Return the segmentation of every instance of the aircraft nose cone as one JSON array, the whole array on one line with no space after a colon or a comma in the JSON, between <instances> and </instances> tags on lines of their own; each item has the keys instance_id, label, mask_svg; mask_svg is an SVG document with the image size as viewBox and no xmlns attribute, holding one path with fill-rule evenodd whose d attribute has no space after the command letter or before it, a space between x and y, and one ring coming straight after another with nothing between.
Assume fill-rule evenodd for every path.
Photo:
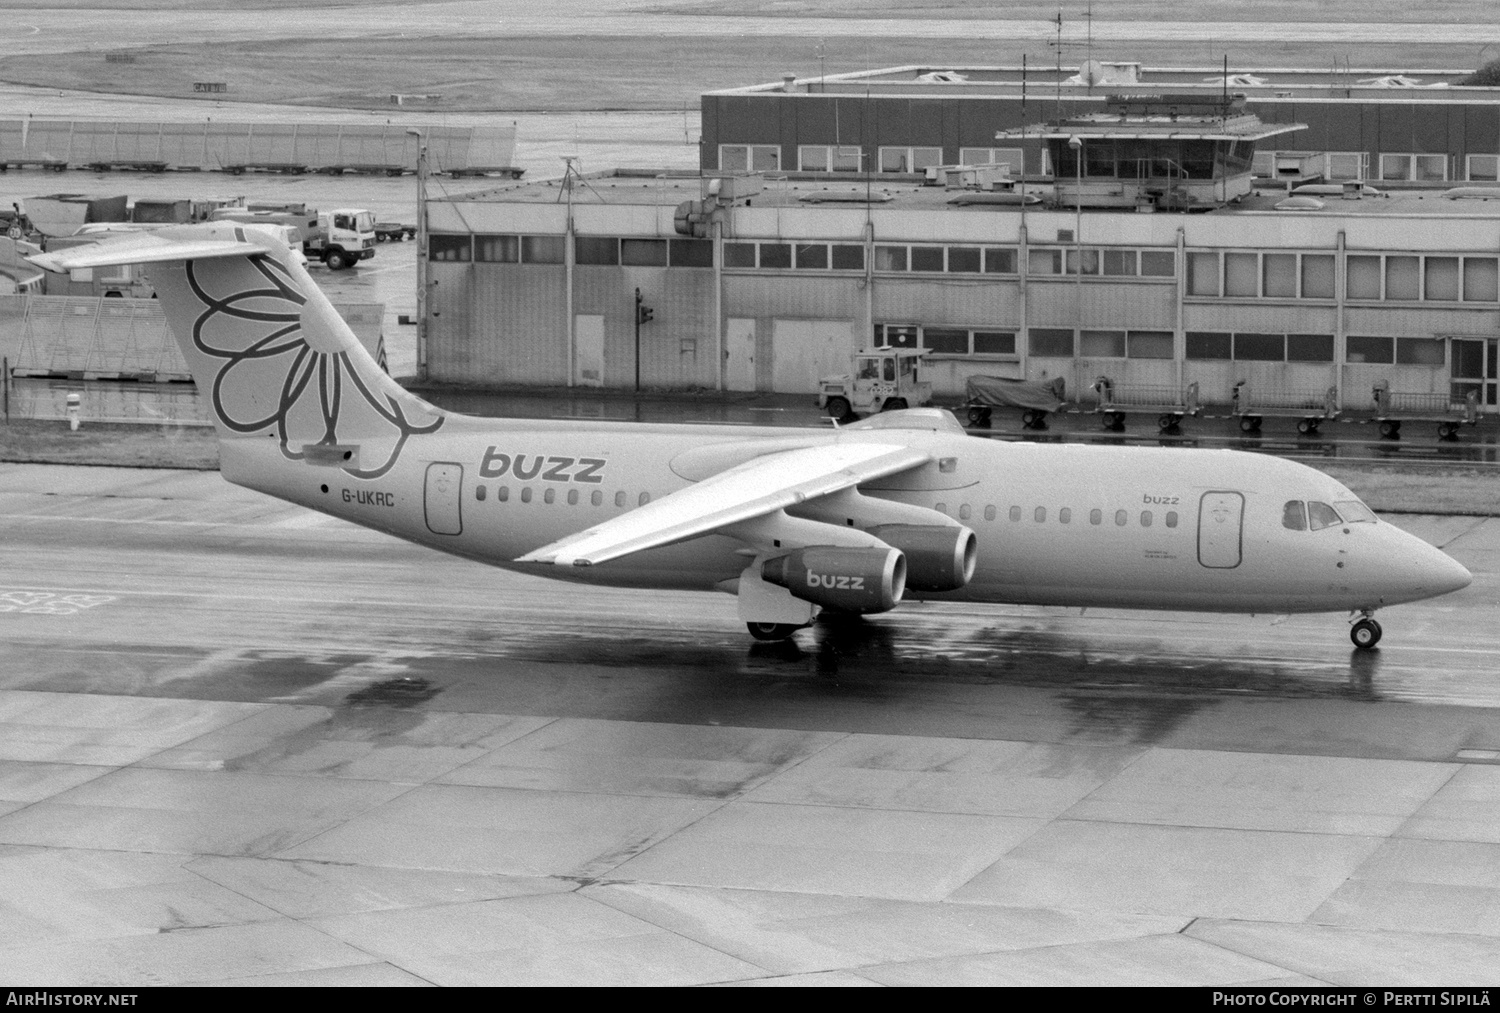
<instances>
[{"instance_id":1,"label":"aircraft nose cone","mask_svg":"<svg viewBox=\"0 0 1500 1013\"><path fill-rule=\"evenodd\" d=\"M1471 572L1464 566L1445 554L1439 553L1441 557L1441 562L1434 566L1437 593L1444 594L1463 589L1471 584L1473 578Z\"/></svg>"}]
</instances>

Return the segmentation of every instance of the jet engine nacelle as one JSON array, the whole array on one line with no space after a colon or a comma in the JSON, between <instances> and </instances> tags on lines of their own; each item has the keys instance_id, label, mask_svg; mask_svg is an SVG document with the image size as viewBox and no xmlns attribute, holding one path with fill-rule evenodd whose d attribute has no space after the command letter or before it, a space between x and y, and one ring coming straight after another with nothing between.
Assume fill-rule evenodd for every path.
<instances>
[{"instance_id":1,"label":"jet engine nacelle","mask_svg":"<svg viewBox=\"0 0 1500 1013\"><path fill-rule=\"evenodd\" d=\"M868 528L869 532L902 552L907 564L907 586L914 590L935 592L956 590L963 587L972 579L977 559L977 537L971 529L963 526L948 526L905 524L886 524Z\"/></svg>"},{"instance_id":2,"label":"jet engine nacelle","mask_svg":"<svg viewBox=\"0 0 1500 1013\"><path fill-rule=\"evenodd\" d=\"M808 547L765 561L761 568L762 579L785 588L795 597L825 607L853 613L872 613L890 610L901 600L905 588L906 564L902 552L895 548L881 547L860 548Z\"/></svg>"}]
</instances>

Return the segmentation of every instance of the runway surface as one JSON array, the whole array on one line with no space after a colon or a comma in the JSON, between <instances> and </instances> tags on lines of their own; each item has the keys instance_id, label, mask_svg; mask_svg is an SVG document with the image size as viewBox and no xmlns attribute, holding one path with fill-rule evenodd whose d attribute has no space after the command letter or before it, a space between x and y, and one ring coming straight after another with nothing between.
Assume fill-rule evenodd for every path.
<instances>
[{"instance_id":1,"label":"runway surface","mask_svg":"<svg viewBox=\"0 0 1500 1013\"><path fill-rule=\"evenodd\" d=\"M1500 958L1500 656L1493 625L1500 594L1500 519L1403 517L1398 522L1443 547L1475 571L1475 585L1454 597L1386 611L1380 651L1353 652L1341 616L1243 617L921 605L850 626L817 626L786 646L752 645L726 596L577 589L457 561L228 486L216 474L0 465L0 977L17 984L1026 983L1491 984Z\"/></svg>"}]
</instances>

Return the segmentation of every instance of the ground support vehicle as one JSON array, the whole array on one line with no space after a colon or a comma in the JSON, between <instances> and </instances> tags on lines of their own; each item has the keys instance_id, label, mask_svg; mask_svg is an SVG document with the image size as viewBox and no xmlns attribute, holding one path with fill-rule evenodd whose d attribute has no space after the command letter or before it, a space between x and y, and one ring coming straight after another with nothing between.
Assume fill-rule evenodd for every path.
<instances>
[{"instance_id":1,"label":"ground support vehicle","mask_svg":"<svg viewBox=\"0 0 1500 1013\"><path fill-rule=\"evenodd\" d=\"M1373 420L1378 426L1381 437L1398 438L1404 421L1436 423L1438 436L1443 439L1455 439L1460 425L1477 425L1479 413L1477 392L1471 391L1461 400L1454 399L1451 394L1439 393L1392 392L1387 381L1376 382L1373 392L1376 408Z\"/></svg>"},{"instance_id":2,"label":"ground support vehicle","mask_svg":"<svg viewBox=\"0 0 1500 1013\"><path fill-rule=\"evenodd\" d=\"M1061 410L1065 404L1066 392L1065 379L1060 376L1047 380L1026 380L973 375L966 380L966 399L961 408L966 409L969 426L984 428L990 425L993 408L999 407L1021 408L1023 427L1035 429L1047 429L1045 419L1050 412Z\"/></svg>"},{"instance_id":3,"label":"ground support vehicle","mask_svg":"<svg viewBox=\"0 0 1500 1013\"><path fill-rule=\"evenodd\" d=\"M853 358L853 374L830 374L820 378L816 404L832 418L842 421L854 418L857 414L897 410L931 404L932 394L931 383L920 379L922 351L884 347L857 353Z\"/></svg>"},{"instance_id":4,"label":"ground support vehicle","mask_svg":"<svg viewBox=\"0 0 1500 1013\"><path fill-rule=\"evenodd\" d=\"M1101 414L1104 428L1118 431L1124 428L1127 415L1133 414L1156 415L1159 427L1164 430L1177 428L1185 416L1196 416L1202 413L1197 382L1185 386L1145 384L1117 385L1108 376L1099 376L1092 385L1097 394L1096 413Z\"/></svg>"},{"instance_id":5,"label":"ground support vehicle","mask_svg":"<svg viewBox=\"0 0 1500 1013\"><path fill-rule=\"evenodd\" d=\"M1330 387L1323 391L1264 391L1254 389L1244 380L1235 384L1233 392L1233 414L1238 417L1241 431L1247 433L1258 433L1265 417L1296 418L1299 434L1316 434L1321 423L1340 415L1337 387Z\"/></svg>"},{"instance_id":6,"label":"ground support vehicle","mask_svg":"<svg viewBox=\"0 0 1500 1013\"><path fill-rule=\"evenodd\" d=\"M376 235L373 213L363 208L339 208L322 212L300 203L281 204L250 201L245 207L220 209L211 214L210 221L226 220L254 224L284 225L296 228L302 236L302 252L311 261L320 261L331 270L339 270L375 256Z\"/></svg>"},{"instance_id":7,"label":"ground support vehicle","mask_svg":"<svg viewBox=\"0 0 1500 1013\"><path fill-rule=\"evenodd\" d=\"M382 242L388 241L399 242L409 238L416 238L416 226L411 224L388 222L375 222L374 230L377 241Z\"/></svg>"}]
</instances>

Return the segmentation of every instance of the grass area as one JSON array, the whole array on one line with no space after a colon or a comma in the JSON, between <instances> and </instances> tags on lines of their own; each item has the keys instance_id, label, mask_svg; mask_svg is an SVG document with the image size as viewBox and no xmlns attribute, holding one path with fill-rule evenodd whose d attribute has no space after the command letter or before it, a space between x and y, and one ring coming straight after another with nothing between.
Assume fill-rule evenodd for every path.
<instances>
[{"instance_id":1,"label":"grass area","mask_svg":"<svg viewBox=\"0 0 1500 1013\"><path fill-rule=\"evenodd\" d=\"M860 19L889 18L931 20L950 19L1047 21L1061 15L1066 30L1075 30L1084 23L1091 9L1095 22L1124 21L1339 23L1355 19L1369 23L1483 23L1494 17L1491 0L1428 0L1420 5L1394 0L1368 0L1357 5L1337 0L1257 0L1253 4L1238 0L1188 0L1170 5L1159 0L1097 0L1061 3L1056 0L1014 0L1004 3L985 2L959 3L952 0L690 0L686 2L667 2L637 9L644 13L735 16L794 19L807 17Z\"/></svg>"},{"instance_id":2,"label":"grass area","mask_svg":"<svg viewBox=\"0 0 1500 1013\"><path fill-rule=\"evenodd\" d=\"M0 426L0 461L11 462L216 470L218 466L218 446L214 431L208 426L157 426L86 423L76 432L70 431L66 422L18 420Z\"/></svg>"},{"instance_id":3,"label":"grass area","mask_svg":"<svg viewBox=\"0 0 1500 1013\"><path fill-rule=\"evenodd\" d=\"M1345 485L1375 510L1386 512L1500 516L1500 469L1479 466L1375 463L1318 463L1311 465Z\"/></svg>"},{"instance_id":4,"label":"grass area","mask_svg":"<svg viewBox=\"0 0 1500 1013\"><path fill-rule=\"evenodd\" d=\"M51 88L190 99L195 81L224 81L229 91L199 98L206 102L258 102L388 109L390 93L439 94L442 101L422 109L458 111L671 110L697 107L701 92L779 80L784 72L806 77L917 63L941 66L1020 64L1023 54L1036 67L1051 66L1057 59L1047 45L976 38L923 39L836 37L823 40L824 59L819 63L819 39L792 35L713 38L695 35L626 37L271 39L212 46L169 45L134 48L135 63L107 63L103 51L9 56L0 61L0 81ZM1320 42L1234 43L1228 54L1231 68L1295 66L1322 68L1347 59L1355 66L1473 69L1478 63L1477 48L1425 44L1418 39L1403 44L1339 47ZM1147 64L1216 66L1225 58L1225 39L1194 46L1146 41L1094 45L1093 58L1137 60ZM1067 45L1062 62L1073 65L1084 58L1081 46Z\"/></svg>"}]
</instances>

